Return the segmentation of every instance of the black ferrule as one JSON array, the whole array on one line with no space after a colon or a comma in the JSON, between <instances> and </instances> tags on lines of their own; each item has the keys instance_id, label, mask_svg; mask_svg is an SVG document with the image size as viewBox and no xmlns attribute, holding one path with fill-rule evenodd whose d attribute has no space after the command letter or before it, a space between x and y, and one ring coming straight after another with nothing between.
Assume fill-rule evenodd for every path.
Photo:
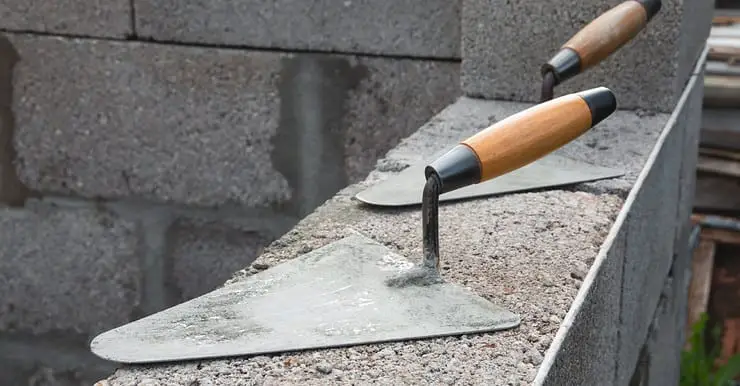
<instances>
[{"instance_id":1,"label":"black ferrule","mask_svg":"<svg viewBox=\"0 0 740 386\"><path fill-rule=\"evenodd\" d=\"M644 8L646 10L647 18L648 22L659 12L662 6L661 0L637 0Z\"/></svg>"},{"instance_id":2,"label":"black ferrule","mask_svg":"<svg viewBox=\"0 0 740 386\"><path fill-rule=\"evenodd\" d=\"M592 120L591 127L595 126L613 113L617 107L617 102L614 93L609 89L605 87L599 87L580 92L578 94L587 104L591 113Z\"/></svg>"},{"instance_id":3,"label":"black ferrule","mask_svg":"<svg viewBox=\"0 0 740 386\"><path fill-rule=\"evenodd\" d=\"M459 144L449 151L425 167L425 177L427 178L435 172L442 184L440 194L442 194L470 185L480 182L481 176L480 162L476 154L466 145Z\"/></svg>"},{"instance_id":4,"label":"black ferrule","mask_svg":"<svg viewBox=\"0 0 740 386\"><path fill-rule=\"evenodd\" d=\"M569 48L562 49L545 64L541 67L541 74L544 76L548 71L553 73L555 78L555 86L574 76L579 74L581 70L581 59L576 51Z\"/></svg>"}]
</instances>

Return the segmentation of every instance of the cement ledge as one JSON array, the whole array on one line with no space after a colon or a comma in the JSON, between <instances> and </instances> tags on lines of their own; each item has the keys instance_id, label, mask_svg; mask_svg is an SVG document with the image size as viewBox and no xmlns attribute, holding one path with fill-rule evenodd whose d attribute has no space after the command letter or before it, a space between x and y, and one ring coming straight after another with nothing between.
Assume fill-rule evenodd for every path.
<instances>
[{"instance_id":1,"label":"cement ledge","mask_svg":"<svg viewBox=\"0 0 740 386\"><path fill-rule=\"evenodd\" d=\"M519 194L447 204L440 208L440 237L444 276L522 315L522 323L518 328L497 333L284 354L280 355L147 366L125 366L107 379L108 385L169 384L183 385L274 384L324 385L353 383L408 384L529 384L556 368L553 364L562 359L585 360L559 354L574 320L586 318L580 302L597 285L620 288L621 278L608 277L595 281L606 250L610 250L618 216L626 216L624 202L643 172L651 166L649 156L663 145L661 140L677 121L667 114L645 115L630 111L618 111L606 121L557 153L601 165L623 168L627 173L621 178L576 186L570 189ZM418 259L421 252L420 209L376 209L362 206L351 198L355 193L402 170L406 165L423 159L492 123L530 106L524 103L479 100L463 97L448 107L389 153L364 182L347 187L303 220L292 230L269 246L249 268L237 274L226 285L344 237L353 229L412 259Z\"/></svg>"}]
</instances>

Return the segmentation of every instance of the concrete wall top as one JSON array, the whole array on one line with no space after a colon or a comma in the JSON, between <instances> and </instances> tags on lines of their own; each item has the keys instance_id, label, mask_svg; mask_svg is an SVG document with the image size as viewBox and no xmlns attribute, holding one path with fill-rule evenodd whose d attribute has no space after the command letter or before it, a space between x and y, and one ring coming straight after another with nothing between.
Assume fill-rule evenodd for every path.
<instances>
[{"instance_id":1,"label":"concrete wall top","mask_svg":"<svg viewBox=\"0 0 740 386\"><path fill-rule=\"evenodd\" d=\"M462 87L466 95L484 98L534 102L538 101L541 81L540 67L567 41L579 30L602 13L624 1L622 0L603 0L586 2L575 0L535 1L465 0L463 4L462 29ZM600 64L556 88L556 95L597 86L606 86L615 91L619 97L620 108L671 112L684 88L709 32L714 2L698 0L663 0L661 10L638 36Z\"/></svg>"},{"instance_id":2,"label":"concrete wall top","mask_svg":"<svg viewBox=\"0 0 740 386\"><path fill-rule=\"evenodd\" d=\"M424 381L454 384L512 382L516 384L533 382L549 349L553 341L578 293L591 291L592 284L582 287L590 267L599 254L611 228L661 134L671 129L668 114L645 115L630 111L618 111L596 128L557 152L571 158L624 169L627 175L616 179L579 185L571 189L509 195L445 205L440 210L440 238L444 276L522 315L524 321L519 328L499 333L318 351L314 352L201 363L196 371L194 366L123 367L108 379L110 385L132 385L145 379L180 382L198 380L204 384L229 383L249 373L250 379L304 385L375 381L384 384L409 384ZM439 114L388 154L366 180L346 188L270 246L249 268L237 274L231 282L235 282L261 269L268 268L339 239L355 230L412 259L419 259L421 249L419 210L375 210L364 208L351 199L356 192L398 172L410 164L424 159L492 123L530 106L524 103L479 100L463 97ZM607 275L596 282L617 297L603 298L605 306L613 306L614 312L606 316L615 334L618 322L621 278ZM612 360L617 354L615 337L603 340L604 358ZM595 371L593 366L584 366L580 376L585 377ZM613 260L613 272L621 272L621 260ZM613 379L615 372L613 368L601 378ZM624 247L624 241L612 245ZM333 370L326 375L326 366Z\"/></svg>"}]
</instances>

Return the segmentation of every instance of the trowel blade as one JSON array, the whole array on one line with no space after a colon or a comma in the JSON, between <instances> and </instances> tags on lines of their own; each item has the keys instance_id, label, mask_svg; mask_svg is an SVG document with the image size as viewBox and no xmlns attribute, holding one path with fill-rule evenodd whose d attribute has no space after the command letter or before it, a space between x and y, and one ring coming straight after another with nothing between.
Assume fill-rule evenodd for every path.
<instances>
[{"instance_id":1,"label":"trowel blade","mask_svg":"<svg viewBox=\"0 0 740 386\"><path fill-rule=\"evenodd\" d=\"M509 193L541 189L594 181L622 176L624 172L609 168L593 165L556 155L551 154L523 167L501 176L482 183L472 185L440 195L440 201L451 201ZM367 204L378 206L399 206L420 205L425 181L424 170L426 163L411 166L394 176L371 187L357 194L355 198Z\"/></svg>"},{"instance_id":2,"label":"trowel blade","mask_svg":"<svg viewBox=\"0 0 740 386\"><path fill-rule=\"evenodd\" d=\"M445 283L426 286L390 287L384 283L385 279L411 267L413 263L358 233L324 247L187 302L101 334L90 343L92 352L105 359L126 363L142 363L267 354L303 350L487 332L516 327L520 322L520 317L455 284Z\"/></svg>"}]
</instances>

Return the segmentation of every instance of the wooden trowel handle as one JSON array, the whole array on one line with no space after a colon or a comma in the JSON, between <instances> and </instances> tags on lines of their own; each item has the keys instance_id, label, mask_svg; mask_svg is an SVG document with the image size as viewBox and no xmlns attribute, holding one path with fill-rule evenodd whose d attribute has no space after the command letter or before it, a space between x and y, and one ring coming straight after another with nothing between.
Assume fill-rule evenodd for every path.
<instances>
[{"instance_id":1,"label":"wooden trowel handle","mask_svg":"<svg viewBox=\"0 0 740 386\"><path fill-rule=\"evenodd\" d=\"M547 63L541 69L543 75L548 72L554 73L556 85L574 76L599 63L634 38L661 9L661 0L628 0L602 14L582 29L561 47L560 51Z\"/></svg>"},{"instance_id":2,"label":"wooden trowel handle","mask_svg":"<svg viewBox=\"0 0 740 386\"><path fill-rule=\"evenodd\" d=\"M564 96L531 107L494 124L463 141L448 152L427 166L424 173L428 179L431 174L437 174L442 185L441 194L473 184L485 181L522 167L542 157L568 143L609 116L616 110L617 104L615 96L609 88L600 87Z\"/></svg>"}]
</instances>

